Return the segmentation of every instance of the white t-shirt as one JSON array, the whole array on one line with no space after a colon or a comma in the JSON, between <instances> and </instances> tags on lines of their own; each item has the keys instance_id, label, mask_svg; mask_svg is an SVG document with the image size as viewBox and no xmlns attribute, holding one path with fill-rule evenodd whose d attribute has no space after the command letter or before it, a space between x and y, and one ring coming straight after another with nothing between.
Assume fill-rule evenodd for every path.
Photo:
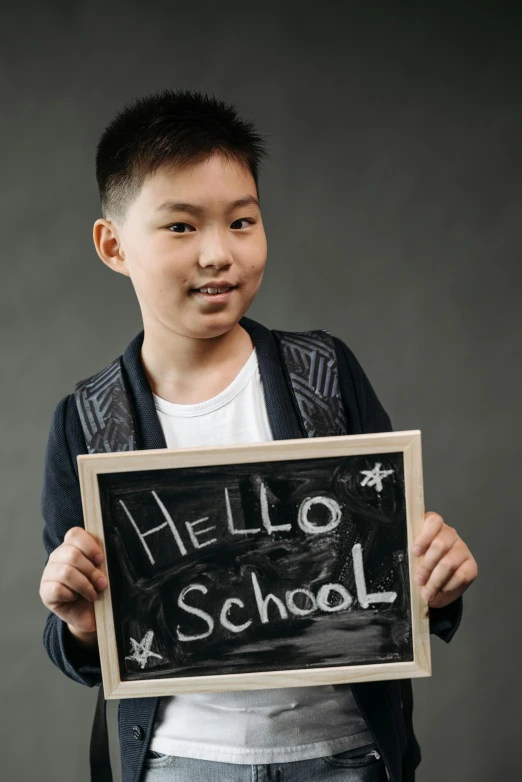
<instances>
[{"instance_id":1,"label":"white t-shirt","mask_svg":"<svg viewBox=\"0 0 522 782\"><path fill-rule=\"evenodd\" d=\"M330 684L298 688L276 688L259 690L207 693L192 693L161 697L150 749L170 755L241 764L265 764L321 757L371 743L373 738L349 688L337 692ZM229 386L211 399L195 404L175 404L154 396L158 416L169 448L267 441L273 439L269 424L255 348L246 363Z\"/></svg>"}]
</instances>

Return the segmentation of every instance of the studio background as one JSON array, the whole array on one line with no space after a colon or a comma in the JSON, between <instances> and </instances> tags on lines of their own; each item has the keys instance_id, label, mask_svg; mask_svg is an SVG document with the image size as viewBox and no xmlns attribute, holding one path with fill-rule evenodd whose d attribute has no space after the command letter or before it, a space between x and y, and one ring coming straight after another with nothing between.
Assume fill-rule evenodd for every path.
<instances>
[{"instance_id":1,"label":"studio background","mask_svg":"<svg viewBox=\"0 0 522 782\"><path fill-rule=\"evenodd\" d=\"M521 234L522 180L521 5L513 2L264 2L253 5L234 3L57 2L14 4L2 11L0 61L2 172L0 194L2 205L1 309L2 377L1 605L0 752L3 778L23 782L88 782L88 747L96 692L67 679L49 660L41 642L47 612L37 593L45 561L40 500L45 449L52 412L60 398L123 351L142 324L130 281L109 271L96 256L91 227L100 215L94 168L95 143L124 101L163 88L197 88L231 102L268 137L270 157L261 172L260 195L269 248L263 288L248 314L273 329L325 328L345 341L356 354L396 428L422 430L426 509L438 512L460 533L478 560L479 578L465 595L463 623L449 646L432 636L433 677L414 681L416 732L424 755L417 782L486 782L520 775L520 627L519 616L520 530ZM120 780L115 700L109 708L115 781Z\"/></svg>"}]
</instances>

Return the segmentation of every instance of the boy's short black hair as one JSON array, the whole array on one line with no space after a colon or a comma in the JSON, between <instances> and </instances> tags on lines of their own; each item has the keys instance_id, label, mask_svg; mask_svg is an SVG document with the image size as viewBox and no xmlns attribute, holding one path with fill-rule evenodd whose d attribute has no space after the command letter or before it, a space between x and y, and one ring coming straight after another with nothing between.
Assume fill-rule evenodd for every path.
<instances>
[{"instance_id":1,"label":"boy's short black hair","mask_svg":"<svg viewBox=\"0 0 522 782\"><path fill-rule=\"evenodd\" d=\"M146 96L139 97L124 105L104 131L97 145L96 158L96 174L103 218L123 223L129 206L138 195L145 179L163 165L174 164L182 167L203 162L218 151L227 158L249 167L259 193L258 176L261 159L266 156L265 142L252 123L240 119L234 106L211 96L192 90L163 90Z\"/></svg>"}]
</instances>

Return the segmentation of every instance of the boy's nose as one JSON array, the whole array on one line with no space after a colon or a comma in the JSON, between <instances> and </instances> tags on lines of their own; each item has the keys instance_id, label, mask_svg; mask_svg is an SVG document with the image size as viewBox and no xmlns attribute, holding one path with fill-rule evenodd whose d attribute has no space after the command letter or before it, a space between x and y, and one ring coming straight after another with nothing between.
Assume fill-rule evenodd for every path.
<instances>
[{"instance_id":1,"label":"boy's nose","mask_svg":"<svg viewBox=\"0 0 522 782\"><path fill-rule=\"evenodd\" d=\"M217 269L221 269L230 266L231 262L231 258L228 254L215 252L211 253L201 254L199 258L199 265L204 268L213 267Z\"/></svg>"}]
</instances>

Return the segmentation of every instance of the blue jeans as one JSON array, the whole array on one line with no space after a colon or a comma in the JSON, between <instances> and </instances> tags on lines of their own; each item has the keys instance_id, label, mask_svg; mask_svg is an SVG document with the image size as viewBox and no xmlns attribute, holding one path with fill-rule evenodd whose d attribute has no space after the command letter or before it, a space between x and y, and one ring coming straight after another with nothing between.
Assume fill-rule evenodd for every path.
<instances>
[{"instance_id":1,"label":"blue jeans","mask_svg":"<svg viewBox=\"0 0 522 782\"><path fill-rule=\"evenodd\" d=\"M374 744L315 759L258 765L235 764L166 755L148 750L145 761L142 782L312 782L316 780L327 782L387 782L387 775L384 763Z\"/></svg>"}]
</instances>

